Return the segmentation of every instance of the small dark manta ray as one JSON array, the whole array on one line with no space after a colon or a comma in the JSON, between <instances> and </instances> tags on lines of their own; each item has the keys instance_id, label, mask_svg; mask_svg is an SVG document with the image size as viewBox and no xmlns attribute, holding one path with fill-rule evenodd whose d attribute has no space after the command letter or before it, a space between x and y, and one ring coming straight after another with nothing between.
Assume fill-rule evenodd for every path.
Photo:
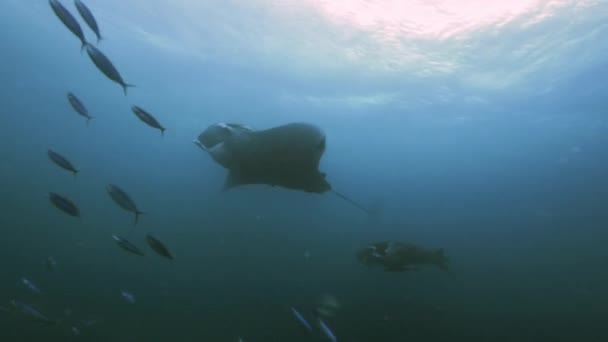
<instances>
[{"instance_id":1,"label":"small dark manta ray","mask_svg":"<svg viewBox=\"0 0 608 342\"><path fill-rule=\"evenodd\" d=\"M126 96L128 87L135 87L135 85L129 84L125 82L120 74L109 59L97 48L90 44L86 44L87 53L95 65L106 77L115 82L121 85Z\"/></svg>"},{"instance_id":2,"label":"small dark manta ray","mask_svg":"<svg viewBox=\"0 0 608 342\"><path fill-rule=\"evenodd\" d=\"M425 265L433 265L444 271L448 271L448 260L444 253L444 249L430 250L411 244L391 241L380 241L369 245L359 250L356 255L357 259L362 263L370 267L377 266L383 267L386 272L400 272L413 270L417 270L416 266Z\"/></svg>"},{"instance_id":3,"label":"small dark manta ray","mask_svg":"<svg viewBox=\"0 0 608 342\"><path fill-rule=\"evenodd\" d=\"M126 192L117 186L110 183L106 188L108 193L115 203L119 205L123 209L127 211L131 212L135 214L135 218L134 223L136 225L138 221L139 215L144 214L142 211L140 211L135 203Z\"/></svg>"},{"instance_id":4,"label":"small dark manta ray","mask_svg":"<svg viewBox=\"0 0 608 342\"><path fill-rule=\"evenodd\" d=\"M54 192L49 192L49 198L50 202L57 208L69 215L75 217L80 217L80 211L78 207L69 199Z\"/></svg>"},{"instance_id":5,"label":"small dark manta ray","mask_svg":"<svg viewBox=\"0 0 608 342\"><path fill-rule=\"evenodd\" d=\"M145 123L151 127L158 129L161 131L161 135L164 135L164 131L167 129L160 125L160 124L156 119L156 118L146 111L144 110L140 107L133 105L131 108L133 112L141 121Z\"/></svg>"},{"instance_id":6,"label":"small dark manta ray","mask_svg":"<svg viewBox=\"0 0 608 342\"><path fill-rule=\"evenodd\" d=\"M144 256L144 253L137 247L133 244L127 240L121 237L116 235L112 235L112 237L117 244L119 246L124 250L130 253L142 256Z\"/></svg>"},{"instance_id":7,"label":"small dark manta ray","mask_svg":"<svg viewBox=\"0 0 608 342\"><path fill-rule=\"evenodd\" d=\"M55 14L70 31L80 39L81 43L81 51L88 44L85 39L84 34L78 22L72 14L57 0L49 0L50 5Z\"/></svg>"},{"instance_id":8,"label":"small dark manta ray","mask_svg":"<svg viewBox=\"0 0 608 342\"><path fill-rule=\"evenodd\" d=\"M210 126L200 134L195 144L202 148L219 164L230 171L223 186L225 190L244 185L253 184L263 184L314 193L324 193L329 191L371 215L369 210L342 194L335 191L326 179L326 174L318 170L319 164L326 147L326 137L323 131L315 125L304 123L292 123L264 130L257 131L242 125L231 123L219 123Z\"/></svg>"},{"instance_id":9,"label":"small dark manta ray","mask_svg":"<svg viewBox=\"0 0 608 342\"><path fill-rule=\"evenodd\" d=\"M84 3L79 0L75 0L74 2L77 9L83 19L87 24L92 31L96 34L98 44L102 39L98 25L96 20L92 13Z\"/></svg>"},{"instance_id":10,"label":"small dark manta ray","mask_svg":"<svg viewBox=\"0 0 608 342\"><path fill-rule=\"evenodd\" d=\"M71 162L66 158L60 154L50 149L47 152L47 153L51 161L60 167L66 170L71 172L76 176L79 171L79 170L75 168Z\"/></svg>"},{"instance_id":11,"label":"small dark manta ray","mask_svg":"<svg viewBox=\"0 0 608 342\"><path fill-rule=\"evenodd\" d=\"M173 260L173 257L166 246L159 240L153 236L149 234L146 236L146 240L149 246L158 254L168 259Z\"/></svg>"},{"instance_id":12,"label":"small dark manta ray","mask_svg":"<svg viewBox=\"0 0 608 342\"><path fill-rule=\"evenodd\" d=\"M80 115L86 118L87 119L87 123L92 119L95 117L90 116L87 109L80 99L75 95L73 93L69 92L67 95L68 100L72 108Z\"/></svg>"}]
</instances>

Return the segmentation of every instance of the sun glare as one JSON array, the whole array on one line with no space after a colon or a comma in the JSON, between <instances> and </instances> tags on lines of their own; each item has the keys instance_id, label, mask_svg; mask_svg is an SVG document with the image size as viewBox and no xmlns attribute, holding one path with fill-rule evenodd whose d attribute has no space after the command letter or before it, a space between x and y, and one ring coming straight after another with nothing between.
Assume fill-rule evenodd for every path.
<instances>
[{"instance_id":1,"label":"sun glare","mask_svg":"<svg viewBox=\"0 0 608 342\"><path fill-rule=\"evenodd\" d=\"M493 0L388 0L380 1L358 0L309 0L310 5L331 22L337 25L347 25L359 30L376 32L391 37L414 36L432 38L449 38L492 25L503 25L523 15L542 8L548 2L539 0L517 0L505 1Z\"/></svg>"},{"instance_id":2,"label":"sun glare","mask_svg":"<svg viewBox=\"0 0 608 342\"><path fill-rule=\"evenodd\" d=\"M159 5L140 10L154 17L154 25L137 24L134 31L143 39L162 48L207 59L243 65L264 65L274 68L280 66L301 77L332 72L347 74L353 72L362 77L376 78L387 75L400 80L400 75L419 76L424 78L462 73L471 82L501 86L514 83L537 68L542 61L533 57L548 49L541 46L557 46L539 35L538 31L551 32L544 25L561 16L570 19L582 15L581 9L603 0L313 0L227 0L224 7L194 0L174 0L169 4L162 0L150 0ZM516 73L505 73L500 67L489 73L484 68L498 64L519 66Z\"/></svg>"}]
</instances>

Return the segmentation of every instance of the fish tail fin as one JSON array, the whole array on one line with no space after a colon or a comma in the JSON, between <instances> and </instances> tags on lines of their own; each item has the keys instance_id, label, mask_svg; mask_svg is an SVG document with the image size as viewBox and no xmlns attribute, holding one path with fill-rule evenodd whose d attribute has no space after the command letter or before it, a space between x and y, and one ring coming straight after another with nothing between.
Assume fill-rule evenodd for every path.
<instances>
[{"instance_id":1,"label":"fish tail fin","mask_svg":"<svg viewBox=\"0 0 608 342\"><path fill-rule=\"evenodd\" d=\"M98 44L103 40L105 39L101 36L98 36L97 39L97 44Z\"/></svg>"},{"instance_id":2,"label":"fish tail fin","mask_svg":"<svg viewBox=\"0 0 608 342\"><path fill-rule=\"evenodd\" d=\"M160 128L161 132L161 136L164 137L164 133L166 130L166 128L162 127Z\"/></svg>"},{"instance_id":3,"label":"fish tail fin","mask_svg":"<svg viewBox=\"0 0 608 342\"><path fill-rule=\"evenodd\" d=\"M126 97L127 93L127 89L129 88L133 88L137 87L137 86L133 84L124 83L122 85L124 94L125 94Z\"/></svg>"},{"instance_id":4,"label":"fish tail fin","mask_svg":"<svg viewBox=\"0 0 608 342\"><path fill-rule=\"evenodd\" d=\"M87 117L86 122L87 126L90 122L90 120L94 119L96 117L88 116L90 117Z\"/></svg>"},{"instance_id":5,"label":"fish tail fin","mask_svg":"<svg viewBox=\"0 0 608 342\"><path fill-rule=\"evenodd\" d=\"M84 41L82 41L81 46L80 52L82 53L84 50L89 44L86 40Z\"/></svg>"},{"instance_id":6,"label":"fish tail fin","mask_svg":"<svg viewBox=\"0 0 608 342\"><path fill-rule=\"evenodd\" d=\"M73 174L76 179L78 172L79 174L79 170L77 169L75 170L73 170Z\"/></svg>"},{"instance_id":7,"label":"fish tail fin","mask_svg":"<svg viewBox=\"0 0 608 342\"><path fill-rule=\"evenodd\" d=\"M140 211L136 211L135 214L134 225L138 225L137 224L139 220L139 216L144 214L144 212Z\"/></svg>"},{"instance_id":8,"label":"fish tail fin","mask_svg":"<svg viewBox=\"0 0 608 342\"><path fill-rule=\"evenodd\" d=\"M435 250L435 254L437 258L437 265L440 269L444 271L448 271L448 259L446 256L443 248L442 248Z\"/></svg>"}]
</instances>

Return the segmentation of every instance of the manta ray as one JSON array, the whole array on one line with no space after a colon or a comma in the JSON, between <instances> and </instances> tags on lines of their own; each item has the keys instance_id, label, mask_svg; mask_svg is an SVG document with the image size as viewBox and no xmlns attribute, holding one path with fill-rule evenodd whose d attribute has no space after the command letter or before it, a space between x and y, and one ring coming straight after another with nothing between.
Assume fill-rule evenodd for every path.
<instances>
[{"instance_id":1,"label":"manta ray","mask_svg":"<svg viewBox=\"0 0 608 342\"><path fill-rule=\"evenodd\" d=\"M220 124L212 125L200 134L197 141L199 145L207 151L215 161L229 170L223 189L228 189L238 186L252 184L264 184L315 193L322 193L331 190L331 186L325 178L326 174L318 170L320 159L325 151L326 141L325 134L316 126L304 123L293 123L264 130L256 131L248 127L235 124Z\"/></svg>"},{"instance_id":2,"label":"manta ray","mask_svg":"<svg viewBox=\"0 0 608 342\"><path fill-rule=\"evenodd\" d=\"M203 131L194 142L211 156L213 160L229 171L224 184L224 191L239 186L254 184L261 184L320 194L330 191L359 208L369 213L369 210L334 190L326 178L326 173L319 171L319 164L326 148L326 134L318 127L308 123L297 122L283 125L263 130L256 130L244 125L232 123L217 123L210 126Z\"/></svg>"}]
</instances>

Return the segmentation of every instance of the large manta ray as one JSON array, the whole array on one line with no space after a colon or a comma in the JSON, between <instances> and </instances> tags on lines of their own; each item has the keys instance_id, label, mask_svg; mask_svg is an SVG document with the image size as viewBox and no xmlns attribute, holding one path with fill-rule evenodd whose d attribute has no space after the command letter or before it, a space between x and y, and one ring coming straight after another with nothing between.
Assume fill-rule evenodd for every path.
<instances>
[{"instance_id":1,"label":"large manta ray","mask_svg":"<svg viewBox=\"0 0 608 342\"><path fill-rule=\"evenodd\" d=\"M313 125L305 123L292 123L264 130L257 131L243 125L219 123L210 126L201 133L195 143L208 152L215 161L230 171L224 185L224 189L229 189L237 186L251 184L264 184L315 193L323 193L333 189L327 181L324 173L318 170L320 160L325 150L326 144L326 137L321 129Z\"/></svg>"}]
</instances>

